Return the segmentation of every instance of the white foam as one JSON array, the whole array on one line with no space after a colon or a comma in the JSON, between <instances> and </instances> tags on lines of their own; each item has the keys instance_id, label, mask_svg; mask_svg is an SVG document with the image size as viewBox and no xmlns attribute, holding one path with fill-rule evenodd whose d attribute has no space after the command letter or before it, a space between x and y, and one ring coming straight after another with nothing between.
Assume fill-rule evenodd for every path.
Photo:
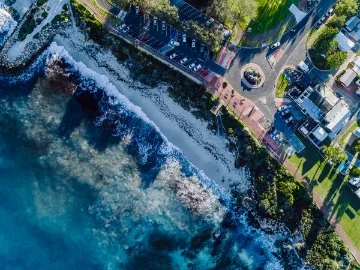
<instances>
[{"instance_id":1,"label":"white foam","mask_svg":"<svg viewBox=\"0 0 360 270\"><path fill-rule=\"evenodd\" d=\"M62 46L57 45L55 42L52 42L48 49L52 56L48 61L55 61L58 59L65 59L76 71L80 73L86 86L87 78L95 82L96 82L98 88L103 89L108 95L111 101L116 104L119 102L124 106L126 110L134 112L139 117L153 127L160 135L165 142L162 147L163 151L168 153L173 151L182 152L179 148L170 142L168 140L163 134L155 123L147 117L147 115L143 112L141 108L131 103L129 99L118 91L116 87L112 84L107 76L100 74L89 68L81 61L75 61L66 49ZM206 187L210 188L220 197L225 200L229 200L229 194L222 188L209 179L203 171L199 170L190 162L193 171L198 175L202 182ZM144 161L147 157L147 153L151 147L150 145L141 145L141 153L144 155L140 157Z\"/></svg>"},{"instance_id":2,"label":"white foam","mask_svg":"<svg viewBox=\"0 0 360 270\"><path fill-rule=\"evenodd\" d=\"M17 23L12 17L5 9L1 8L1 2L0 5L0 32L1 36L0 43L0 48L6 40L12 33L15 29L17 25Z\"/></svg>"}]
</instances>

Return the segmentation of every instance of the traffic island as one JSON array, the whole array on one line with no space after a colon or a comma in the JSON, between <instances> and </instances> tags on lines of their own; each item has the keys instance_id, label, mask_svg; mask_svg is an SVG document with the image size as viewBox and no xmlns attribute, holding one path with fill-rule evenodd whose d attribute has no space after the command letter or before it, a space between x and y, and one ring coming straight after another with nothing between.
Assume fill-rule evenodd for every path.
<instances>
[{"instance_id":1,"label":"traffic island","mask_svg":"<svg viewBox=\"0 0 360 270\"><path fill-rule=\"evenodd\" d=\"M245 85L245 86L249 88L254 89L261 87L264 83L265 79L265 75L261 68L257 64L251 63L246 65L241 69L241 80Z\"/></svg>"}]
</instances>

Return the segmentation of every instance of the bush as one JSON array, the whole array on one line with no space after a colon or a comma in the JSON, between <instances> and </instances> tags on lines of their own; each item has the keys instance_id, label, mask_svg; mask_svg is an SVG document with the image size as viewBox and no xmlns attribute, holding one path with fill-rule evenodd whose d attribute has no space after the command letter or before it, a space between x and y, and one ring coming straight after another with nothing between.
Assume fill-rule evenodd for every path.
<instances>
[{"instance_id":1,"label":"bush","mask_svg":"<svg viewBox=\"0 0 360 270\"><path fill-rule=\"evenodd\" d=\"M104 36L104 30L103 26L86 8L82 5L72 0L71 2L72 8L74 12L78 17L78 18L86 23L88 30L89 37L100 44L102 44Z\"/></svg>"},{"instance_id":2,"label":"bush","mask_svg":"<svg viewBox=\"0 0 360 270\"><path fill-rule=\"evenodd\" d=\"M37 0L37 4L36 2L37 6L41 6L47 2L47 0Z\"/></svg>"},{"instance_id":3,"label":"bush","mask_svg":"<svg viewBox=\"0 0 360 270\"><path fill-rule=\"evenodd\" d=\"M22 26L21 27L19 31L18 39L21 41L23 41L26 37L28 34L32 33L36 26L37 25L33 17L31 16L30 16L31 18L26 20Z\"/></svg>"},{"instance_id":4,"label":"bush","mask_svg":"<svg viewBox=\"0 0 360 270\"><path fill-rule=\"evenodd\" d=\"M359 177L360 175L360 168L354 167L350 170L350 175L354 177Z\"/></svg>"}]
</instances>

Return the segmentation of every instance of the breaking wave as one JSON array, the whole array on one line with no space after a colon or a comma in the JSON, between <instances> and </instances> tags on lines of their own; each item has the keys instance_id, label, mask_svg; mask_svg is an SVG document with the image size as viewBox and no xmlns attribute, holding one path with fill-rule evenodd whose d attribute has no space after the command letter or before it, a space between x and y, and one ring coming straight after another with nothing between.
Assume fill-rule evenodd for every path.
<instances>
[{"instance_id":1,"label":"breaking wave","mask_svg":"<svg viewBox=\"0 0 360 270\"><path fill-rule=\"evenodd\" d=\"M162 187L169 185L174 190L181 203L192 212L208 219L216 219L219 224L226 214L225 212L230 213L237 226L232 235L235 239L228 239L229 243L238 243L228 250L252 270L251 264L264 269L279 269L284 268L275 254L279 252L274 243L278 240L279 235L269 235L249 225L245 213L231 213L231 197L188 160L176 146L169 142L156 125L145 115L141 109L133 104L117 90L105 75L101 75L87 67L84 63L75 61L64 48L53 42L49 47L26 72L18 76L0 76L0 84L19 84L28 85L36 75L41 75L45 73L46 67L55 62L59 63L78 87L74 91L73 95L82 106L86 112L94 118L95 125L107 130L112 136L126 143L128 151L136 158L141 173L141 185L145 190L155 184ZM117 211L125 215L132 211L125 207L126 201L119 205L120 199L117 178L108 183L107 188L100 191L100 200L88 210L105 222L106 226L111 223L112 216L108 212ZM71 127L64 123L60 127L61 136L66 139L71 133ZM142 212L149 210L149 205L138 205L139 221ZM185 176L187 180L177 178L174 172L178 170ZM97 144L93 146L102 150L105 145ZM157 180L162 178L164 182ZM261 261L259 257L265 257Z\"/></svg>"}]
</instances>

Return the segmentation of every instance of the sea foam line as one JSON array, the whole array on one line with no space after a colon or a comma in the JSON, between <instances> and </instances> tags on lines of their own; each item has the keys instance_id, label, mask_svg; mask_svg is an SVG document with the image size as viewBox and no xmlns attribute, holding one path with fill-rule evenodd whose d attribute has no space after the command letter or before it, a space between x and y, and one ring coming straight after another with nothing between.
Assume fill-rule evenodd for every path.
<instances>
[{"instance_id":1,"label":"sea foam line","mask_svg":"<svg viewBox=\"0 0 360 270\"><path fill-rule=\"evenodd\" d=\"M62 59L75 69L73 70L77 72L84 78L89 79L95 82L97 87L105 91L107 94L112 105L120 104L125 107L125 109L133 112L143 121L147 123L158 132L166 144L168 148L163 150L168 153L175 152L177 157L181 156L189 164L189 168L199 179L202 185L210 190L218 196L228 205L230 201L230 195L210 179L206 175L205 171L200 170L186 158L178 147L170 142L168 140L153 121L147 117L147 115L143 112L141 108L133 104L126 96L122 95L110 81L108 77L93 70L87 67L83 62L74 60L74 59L64 47L58 45L54 42L52 42L47 50L51 56L47 61L52 61L58 59Z\"/></svg>"}]
</instances>

